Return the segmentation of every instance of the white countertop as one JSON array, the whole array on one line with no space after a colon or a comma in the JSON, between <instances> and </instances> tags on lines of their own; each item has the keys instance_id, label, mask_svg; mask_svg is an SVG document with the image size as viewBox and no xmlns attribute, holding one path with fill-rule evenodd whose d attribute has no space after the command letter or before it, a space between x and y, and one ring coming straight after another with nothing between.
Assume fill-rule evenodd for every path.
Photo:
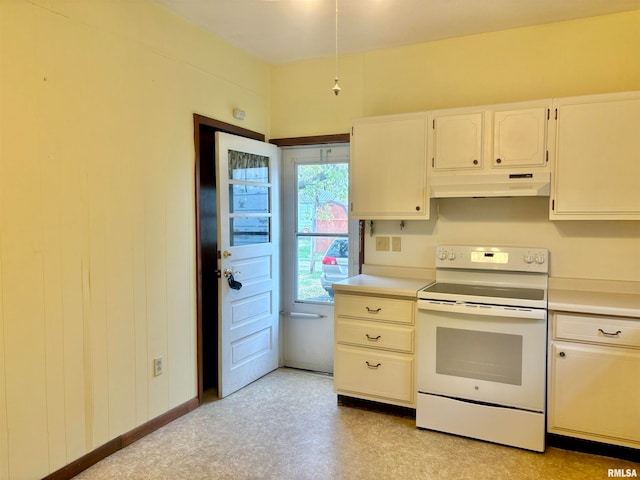
<instances>
[{"instance_id":1,"label":"white countertop","mask_svg":"<svg viewBox=\"0 0 640 480\"><path fill-rule=\"evenodd\" d=\"M618 293L598 291L558 289L550 289L548 293L548 310L593 314L632 317L640 320L640 295L629 293Z\"/></svg>"},{"instance_id":2,"label":"white countertop","mask_svg":"<svg viewBox=\"0 0 640 480\"><path fill-rule=\"evenodd\" d=\"M548 309L551 310L590 314L620 316L634 318L640 321L640 282L549 277Z\"/></svg>"},{"instance_id":3,"label":"white countertop","mask_svg":"<svg viewBox=\"0 0 640 480\"><path fill-rule=\"evenodd\" d=\"M575 279L550 279L550 287L548 293L548 310L603 315L620 316L634 318L640 320L640 295L637 282L624 282L598 281ZM407 276L396 276L372 274L361 274L333 284L334 292L353 293L369 295L385 295L409 297L416 298L418 291L434 281L427 273L423 272L425 278L411 278L413 272L407 272Z\"/></svg>"},{"instance_id":4,"label":"white countertop","mask_svg":"<svg viewBox=\"0 0 640 480\"><path fill-rule=\"evenodd\" d=\"M430 284L434 280L426 279L404 278L363 274L361 274L332 284L335 292L348 293L356 293L378 295L384 295L401 296L417 298L417 291Z\"/></svg>"}]
</instances>

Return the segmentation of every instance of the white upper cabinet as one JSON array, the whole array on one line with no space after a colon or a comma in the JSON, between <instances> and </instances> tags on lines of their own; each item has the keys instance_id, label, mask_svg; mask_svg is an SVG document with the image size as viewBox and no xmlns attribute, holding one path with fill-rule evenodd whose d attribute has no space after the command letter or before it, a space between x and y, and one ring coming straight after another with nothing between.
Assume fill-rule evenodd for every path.
<instances>
[{"instance_id":1,"label":"white upper cabinet","mask_svg":"<svg viewBox=\"0 0 640 480\"><path fill-rule=\"evenodd\" d=\"M471 113L433 114L430 119L433 132L432 136L431 149L432 166L435 171L450 170L479 170L483 168L484 152L484 112L473 112Z\"/></svg>"},{"instance_id":2,"label":"white upper cabinet","mask_svg":"<svg viewBox=\"0 0 640 480\"><path fill-rule=\"evenodd\" d=\"M437 110L410 114L356 119L352 125L350 178L351 184L350 217L361 219L429 219L429 197L506 196L550 195L550 220L640 220L640 91Z\"/></svg>"},{"instance_id":3,"label":"white upper cabinet","mask_svg":"<svg viewBox=\"0 0 640 480\"><path fill-rule=\"evenodd\" d=\"M640 213L640 92L621 93L564 98L554 100L553 114L556 119L555 170L550 207L550 218L554 220L566 219L639 220Z\"/></svg>"},{"instance_id":4,"label":"white upper cabinet","mask_svg":"<svg viewBox=\"0 0 640 480\"><path fill-rule=\"evenodd\" d=\"M549 171L547 148L547 127L551 103L549 99L540 101L493 105L469 108L458 108L430 112L428 117L430 129L429 155L433 174L477 173L497 173L503 170L521 171L525 169L533 171Z\"/></svg>"},{"instance_id":5,"label":"white upper cabinet","mask_svg":"<svg viewBox=\"0 0 640 480\"><path fill-rule=\"evenodd\" d=\"M492 168L531 167L547 167L547 153L546 142L547 122L549 115L549 106L544 105L514 110L493 110L493 145Z\"/></svg>"},{"instance_id":6,"label":"white upper cabinet","mask_svg":"<svg viewBox=\"0 0 640 480\"><path fill-rule=\"evenodd\" d=\"M427 191L427 116L424 112L415 114L392 115L357 119L352 123L350 166L350 217L358 219L394 219L405 220L429 218L429 199Z\"/></svg>"}]
</instances>

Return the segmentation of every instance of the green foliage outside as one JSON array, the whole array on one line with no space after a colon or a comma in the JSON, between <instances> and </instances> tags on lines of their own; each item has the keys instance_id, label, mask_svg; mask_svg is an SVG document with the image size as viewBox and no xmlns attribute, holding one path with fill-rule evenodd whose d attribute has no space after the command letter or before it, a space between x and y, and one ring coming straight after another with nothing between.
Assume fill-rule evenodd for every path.
<instances>
[{"instance_id":1,"label":"green foliage outside","mask_svg":"<svg viewBox=\"0 0 640 480\"><path fill-rule=\"evenodd\" d=\"M299 165L297 169L298 195L298 223L296 227L298 232L313 233L317 232L316 227L319 220L332 220L332 213L329 207L329 200L345 204L348 202L348 163L319 163L317 164ZM321 286L320 278L322 273L321 256L312 248L314 237L298 237L298 250L297 254L298 262L298 287L297 298L303 300L326 302L332 302L332 298L328 294Z\"/></svg>"}]
</instances>

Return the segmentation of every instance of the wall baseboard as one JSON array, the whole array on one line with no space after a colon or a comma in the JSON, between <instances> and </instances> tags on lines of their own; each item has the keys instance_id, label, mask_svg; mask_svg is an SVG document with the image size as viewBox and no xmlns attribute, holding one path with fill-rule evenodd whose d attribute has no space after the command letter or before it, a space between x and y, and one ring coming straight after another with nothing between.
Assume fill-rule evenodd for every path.
<instances>
[{"instance_id":1,"label":"wall baseboard","mask_svg":"<svg viewBox=\"0 0 640 480\"><path fill-rule=\"evenodd\" d=\"M198 398L194 398L137 427L117 437L58 470L43 478L43 480L68 480L95 464L119 450L131 444L165 425L197 408L200 404Z\"/></svg>"}]
</instances>

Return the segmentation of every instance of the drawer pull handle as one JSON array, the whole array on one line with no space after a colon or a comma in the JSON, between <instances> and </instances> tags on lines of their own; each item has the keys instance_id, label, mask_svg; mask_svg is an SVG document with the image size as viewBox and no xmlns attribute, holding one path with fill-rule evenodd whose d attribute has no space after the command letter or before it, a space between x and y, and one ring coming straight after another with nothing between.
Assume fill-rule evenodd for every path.
<instances>
[{"instance_id":1,"label":"drawer pull handle","mask_svg":"<svg viewBox=\"0 0 640 480\"><path fill-rule=\"evenodd\" d=\"M375 337L371 336L370 335L366 333L365 335L368 340L372 341L376 341L380 339L382 337L379 335Z\"/></svg>"},{"instance_id":2,"label":"drawer pull handle","mask_svg":"<svg viewBox=\"0 0 640 480\"><path fill-rule=\"evenodd\" d=\"M365 361L366 364L368 368L375 369L379 368L381 365L381 363L374 364L370 363L367 361Z\"/></svg>"},{"instance_id":3,"label":"drawer pull handle","mask_svg":"<svg viewBox=\"0 0 640 480\"><path fill-rule=\"evenodd\" d=\"M602 329L599 328L598 331L603 335L609 337L618 337L622 332L619 330L614 333L606 332Z\"/></svg>"},{"instance_id":4,"label":"drawer pull handle","mask_svg":"<svg viewBox=\"0 0 640 480\"><path fill-rule=\"evenodd\" d=\"M381 308L373 309L367 306L366 309L368 313L376 314L380 312L381 310Z\"/></svg>"}]
</instances>

